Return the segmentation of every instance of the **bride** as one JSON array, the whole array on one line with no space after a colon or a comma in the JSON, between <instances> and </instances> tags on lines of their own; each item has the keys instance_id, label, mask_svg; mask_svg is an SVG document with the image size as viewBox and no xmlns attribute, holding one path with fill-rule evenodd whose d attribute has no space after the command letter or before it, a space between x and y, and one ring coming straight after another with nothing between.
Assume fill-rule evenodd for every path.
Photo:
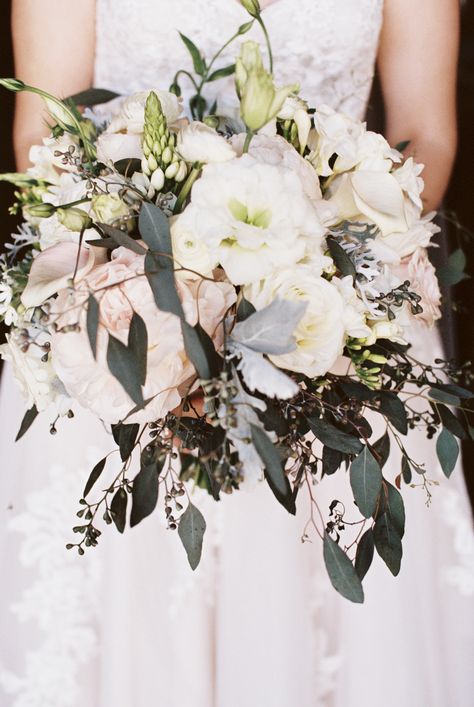
<instances>
[{"instance_id":1,"label":"bride","mask_svg":"<svg viewBox=\"0 0 474 707\"><path fill-rule=\"evenodd\" d=\"M0 680L4 707L376 707L468 707L472 698L474 551L468 502L460 471L437 491L428 510L421 489L405 489L408 522L406 552L399 578L392 579L380 561L367 578L365 606L353 606L336 594L326 578L319 544L300 544L305 510L294 519L283 514L265 487L240 492L216 504L197 492L197 504L205 507L209 527L202 564L191 574L183 550L157 513L121 538L110 529L97 548L81 558L64 550L80 489L101 449L111 447L107 433L100 433L84 411L59 426L57 436L48 436L48 421L38 421L20 443L12 445L23 406L7 371L1 398L3 464L0 551L2 558ZM435 208L443 198L454 158L456 139L455 94L458 24L458 0L332 0L274 0L261 5L276 52L275 76L282 85L300 77L302 95L315 105L326 103L359 119L365 114L376 58L379 65L387 116L386 134L392 145L410 139L408 151L425 164L425 209ZM209 55L248 17L237 0L13 0L13 24L17 77L64 97L94 85L126 94L152 86L169 87L175 65L191 68L176 29L191 37ZM29 147L45 135L41 109L34 94L19 94L15 123L15 145L19 169L27 168ZM426 360L441 353L437 332L417 328L412 331L412 345ZM340 473L321 482L316 489L323 508L342 493L346 482ZM416 434L412 443L433 479L440 478L433 446ZM392 458L392 478L399 474L398 459ZM219 101L224 105L228 97L220 85Z\"/></svg>"}]
</instances>

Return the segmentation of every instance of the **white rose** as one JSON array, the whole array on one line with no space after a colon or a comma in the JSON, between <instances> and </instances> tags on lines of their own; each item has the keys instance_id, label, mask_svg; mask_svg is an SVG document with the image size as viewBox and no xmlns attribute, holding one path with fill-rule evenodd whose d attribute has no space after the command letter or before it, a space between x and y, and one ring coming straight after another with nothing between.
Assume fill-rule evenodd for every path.
<instances>
[{"instance_id":1,"label":"white rose","mask_svg":"<svg viewBox=\"0 0 474 707\"><path fill-rule=\"evenodd\" d=\"M322 241L324 229L320 223L317 212L309 198L303 193L298 176L290 169L260 163L248 154L238 159L204 166L202 176L193 187L191 203L187 208L190 227L195 238L202 241L210 251L212 260L216 260L222 265L233 284L244 284L253 282L267 276L276 268L299 260L304 254L307 239Z\"/></svg>"},{"instance_id":2,"label":"white rose","mask_svg":"<svg viewBox=\"0 0 474 707\"><path fill-rule=\"evenodd\" d=\"M279 271L259 283L246 286L244 290L245 297L258 309L262 309L277 297L294 301L304 301L308 303L307 308L295 332L296 350L287 354L270 357L273 363L281 368L302 373L312 378L324 375L329 371L343 351L345 340L344 301L337 287L323 278L316 276L309 266L297 265Z\"/></svg>"},{"instance_id":3,"label":"white rose","mask_svg":"<svg viewBox=\"0 0 474 707\"><path fill-rule=\"evenodd\" d=\"M430 243L434 235L440 231L439 227L430 220L435 216L434 211L421 218L411 226L404 232L391 233L385 236L381 234L376 237L370 244L371 249L379 260L384 263L395 263L415 252L419 248L426 248Z\"/></svg>"},{"instance_id":4,"label":"white rose","mask_svg":"<svg viewBox=\"0 0 474 707\"><path fill-rule=\"evenodd\" d=\"M122 102L120 112L113 117L107 129L106 133L117 133L126 131L128 133L139 135L143 133L144 128L145 106L148 96L151 90L136 93L131 95ZM163 112L169 125L175 123L178 119L182 112L182 107L181 102L176 95L169 92L156 89L152 89L159 98Z\"/></svg>"},{"instance_id":5,"label":"white rose","mask_svg":"<svg viewBox=\"0 0 474 707\"><path fill-rule=\"evenodd\" d=\"M185 161L190 163L199 162L204 164L218 162L224 162L232 159L236 156L234 151L229 143L213 129L201 122L196 121L187 125L178 133L177 146L177 150L180 155Z\"/></svg>"},{"instance_id":6,"label":"white rose","mask_svg":"<svg viewBox=\"0 0 474 707\"><path fill-rule=\"evenodd\" d=\"M344 302L343 321L345 329L347 335L354 338L364 338L370 335L370 329L366 323L366 313L364 304L358 296L353 284L353 280L351 276L340 278L332 278L331 283L336 286Z\"/></svg>"},{"instance_id":7,"label":"white rose","mask_svg":"<svg viewBox=\"0 0 474 707\"><path fill-rule=\"evenodd\" d=\"M129 216L130 210L126 203L125 203L116 192L111 194L101 194L92 198L92 209L98 221L102 223L113 224L125 217Z\"/></svg>"},{"instance_id":8,"label":"white rose","mask_svg":"<svg viewBox=\"0 0 474 707\"><path fill-rule=\"evenodd\" d=\"M108 164L117 162L123 159L137 159L142 160L143 156L142 142L140 136L136 134L113 133L105 132L99 136L97 143L97 159L104 164Z\"/></svg>"},{"instance_id":9,"label":"white rose","mask_svg":"<svg viewBox=\"0 0 474 707\"><path fill-rule=\"evenodd\" d=\"M11 364L15 380L19 386L28 408L35 406L41 412L47 409L59 396L64 394L64 390L56 375L50 359L45 362L40 359L45 355L38 345L30 345L27 351L22 351L21 343L18 337L18 332L14 331L6 337L7 343L0 346L0 357ZM44 337L38 341L44 341Z\"/></svg>"},{"instance_id":10,"label":"white rose","mask_svg":"<svg viewBox=\"0 0 474 707\"><path fill-rule=\"evenodd\" d=\"M192 221L193 216L192 211L186 210L183 214L172 219L171 224L171 234L174 260L176 268L182 267L187 268L205 277L210 277L217 263L211 259L210 251L203 242L195 235L197 230L196 226ZM181 273L177 272L177 277L183 277L187 279L199 278L199 275L185 271Z\"/></svg>"}]
</instances>

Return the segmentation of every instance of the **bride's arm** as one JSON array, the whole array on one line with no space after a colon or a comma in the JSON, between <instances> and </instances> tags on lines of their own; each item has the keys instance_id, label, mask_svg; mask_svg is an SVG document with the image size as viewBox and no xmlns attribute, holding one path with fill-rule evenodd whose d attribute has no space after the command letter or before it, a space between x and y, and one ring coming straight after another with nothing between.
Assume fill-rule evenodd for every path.
<instances>
[{"instance_id":1,"label":"bride's arm","mask_svg":"<svg viewBox=\"0 0 474 707\"><path fill-rule=\"evenodd\" d=\"M89 87L92 82L95 45L95 0L12 0L12 24L15 66L15 76L31 85L37 86L62 98ZM28 166L28 153L31 145L40 141L47 132L42 101L37 95L22 93L17 95L14 127L14 145L18 168L22 170Z\"/></svg>"},{"instance_id":2,"label":"bride's arm","mask_svg":"<svg viewBox=\"0 0 474 707\"><path fill-rule=\"evenodd\" d=\"M386 135L392 146L408 138L411 142L406 154L413 154L416 160L425 164L423 176L425 180L424 206L428 210L438 207L447 187L456 151L457 132L456 123L456 80L459 34L460 0L389 0L385 3L384 20L379 55L379 67L386 110Z\"/></svg>"}]
</instances>

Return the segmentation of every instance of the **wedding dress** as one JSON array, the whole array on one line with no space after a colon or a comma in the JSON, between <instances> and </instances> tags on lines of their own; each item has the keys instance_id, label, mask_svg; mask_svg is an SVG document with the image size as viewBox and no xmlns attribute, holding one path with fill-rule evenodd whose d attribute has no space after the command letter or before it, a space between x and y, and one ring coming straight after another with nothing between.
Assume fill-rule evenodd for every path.
<instances>
[{"instance_id":1,"label":"wedding dress","mask_svg":"<svg viewBox=\"0 0 474 707\"><path fill-rule=\"evenodd\" d=\"M0 673L1 707L355 707L468 707L472 698L474 551L468 502L460 470L434 490L430 509L420 488L404 488L408 524L401 574L394 580L378 557L366 580L366 604L354 606L337 595L326 578L320 542L300 543L308 508L291 518L274 500L266 485L242 490L217 504L198 490L192 500L203 509L208 525L202 562L196 573L190 571L181 543L158 512L122 536L109 527L97 547L82 558L65 550L80 493L92 465L112 447L110 437L87 413L78 411L74 420L59 422L57 436L48 435L48 418L37 420L21 443L12 444L24 407L9 375L5 376L2 394L1 534ZM263 11L276 53L276 78L279 83L301 82L301 94L314 105L325 103L359 118L364 114L371 84L383 9L383 0L275 0ZM95 85L126 93L153 86L167 88L177 67L192 68L176 30L182 31L210 56L247 16L236 0L97 0L97 40ZM347 498L348 477L342 471L314 488L321 508L326 509L333 498ZM419 329L412 333L415 350L424 360L441 352L437 332ZM410 444L426 465L429 477L441 480L433 445L417 434ZM386 472L392 480L399 472L399 462L394 455ZM222 65L232 62L234 47L222 59Z\"/></svg>"}]
</instances>

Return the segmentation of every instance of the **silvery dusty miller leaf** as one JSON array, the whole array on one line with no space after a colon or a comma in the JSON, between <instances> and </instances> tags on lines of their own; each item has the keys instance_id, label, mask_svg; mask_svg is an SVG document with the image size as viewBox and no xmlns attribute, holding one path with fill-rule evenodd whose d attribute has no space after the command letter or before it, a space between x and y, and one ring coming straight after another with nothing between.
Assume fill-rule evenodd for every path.
<instances>
[{"instance_id":1,"label":"silvery dusty miller leaf","mask_svg":"<svg viewBox=\"0 0 474 707\"><path fill-rule=\"evenodd\" d=\"M269 361L262 354L231 340L228 348L231 353L235 352L240 358L237 368L241 373L244 380L247 386L252 392L256 390L271 398L285 399L289 399L293 397L297 394L299 389L296 383L287 375L281 371Z\"/></svg>"},{"instance_id":2,"label":"silvery dusty miller leaf","mask_svg":"<svg viewBox=\"0 0 474 707\"><path fill-rule=\"evenodd\" d=\"M232 333L234 339L240 343L255 351L272 355L280 355L288 353L294 350L296 346L296 341L294 337L294 332L304 314L307 306L306 302L294 302L276 298L271 304L253 314L243 321L236 324Z\"/></svg>"}]
</instances>

